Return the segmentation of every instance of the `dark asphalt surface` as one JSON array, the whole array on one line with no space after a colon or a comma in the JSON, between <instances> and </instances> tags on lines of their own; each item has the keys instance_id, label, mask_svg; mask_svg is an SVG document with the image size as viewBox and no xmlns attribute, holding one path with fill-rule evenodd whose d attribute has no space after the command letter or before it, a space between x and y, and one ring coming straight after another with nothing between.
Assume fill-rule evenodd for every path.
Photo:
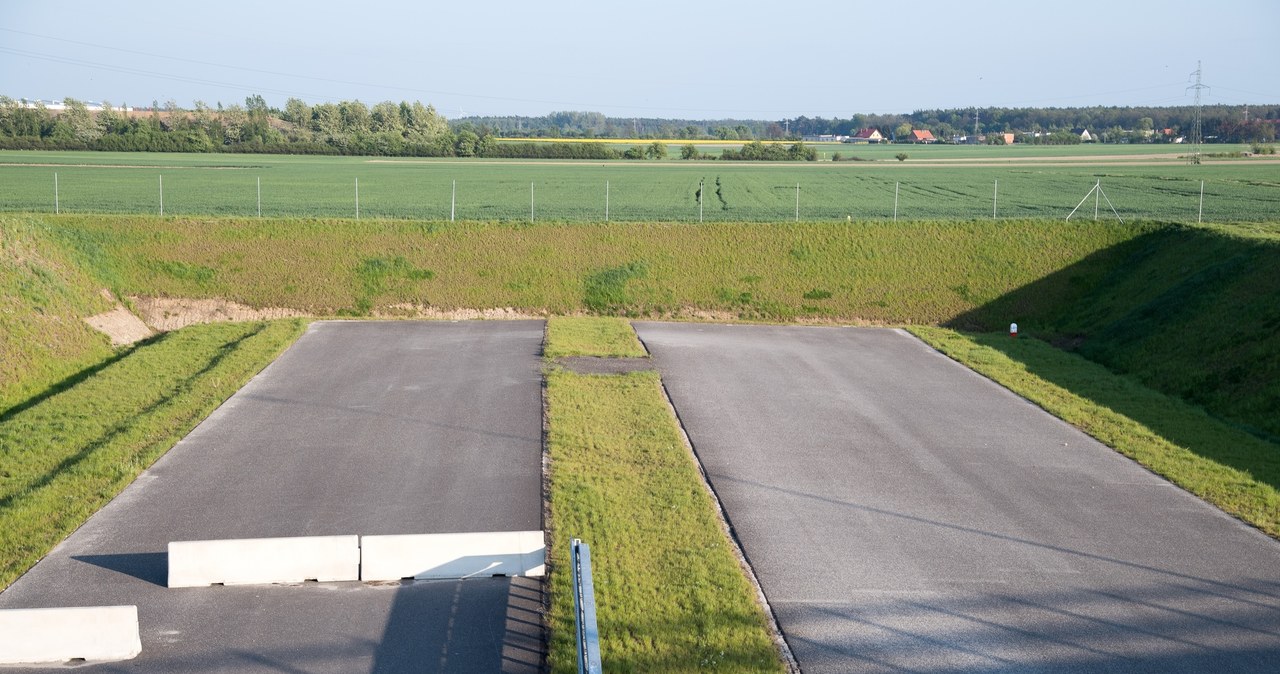
<instances>
[{"instance_id":1,"label":"dark asphalt surface","mask_svg":"<svg viewBox=\"0 0 1280 674\"><path fill-rule=\"evenodd\" d=\"M803 672L1280 672L1280 546L909 336L896 330L636 323L637 332L653 356L686 429Z\"/></svg>"},{"instance_id":2,"label":"dark asphalt surface","mask_svg":"<svg viewBox=\"0 0 1280 674\"><path fill-rule=\"evenodd\" d=\"M542 659L541 580L500 578L375 584L341 583L166 589L168 541L289 536L535 530L543 528L541 484L542 421L540 356L544 325L539 321L397 322L317 322L306 335L0 597L0 608L138 604L143 648L139 659L90 667L91 672L537 672Z\"/></svg>"}]
</instances>

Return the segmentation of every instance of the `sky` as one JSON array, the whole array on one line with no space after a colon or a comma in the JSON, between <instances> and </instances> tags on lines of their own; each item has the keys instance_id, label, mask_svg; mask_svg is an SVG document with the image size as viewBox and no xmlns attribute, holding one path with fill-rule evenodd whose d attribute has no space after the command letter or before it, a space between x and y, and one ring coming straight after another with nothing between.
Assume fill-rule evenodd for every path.
<instances>
[{"instance_id":1,"label":"sky","mask_svg":"<svg viewBox=\"0 0 1280 674\"><path fill-rule=\"evenodd\" d=\"M616 117L774 120L973 107L1177 106L1193 103L1192 74L1200 64L1205 104L1280 104L1280 2L1265 0L1130 2L1083 0L1065 3L918 0L912 3L815 0L780 2L562 0L555 2L491 0L447 2L366 0L358 3L221 0L217 2L65 0L0 0L0 94L17 99L76 99L141 106L172 101L187 109L197 102L231 105L257 93L278 108L291 96L309 102L422 100L449 118L477 115L542 115L555 111L593 111Z\"/></svg>"}]
</instances>

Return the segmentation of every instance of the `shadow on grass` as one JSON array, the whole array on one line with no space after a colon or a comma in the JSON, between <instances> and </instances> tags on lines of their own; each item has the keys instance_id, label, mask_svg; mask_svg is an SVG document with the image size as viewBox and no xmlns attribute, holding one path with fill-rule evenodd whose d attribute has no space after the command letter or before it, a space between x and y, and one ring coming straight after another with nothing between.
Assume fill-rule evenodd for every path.
<instances>
[{"instance_id":1,"label":"shadow on grass","mask_svg":"<svg viewBox=\"0 0 1280 674\"><path fill-rule=\"evenodd\" d=\"M173 392L188 388L205 375L213 371L244 342L256 336L266 327L261 323L257 328L217 348L213 357L199 370L175 382L149 405L126 416L99 436L86 442L73 453L23 487L0 499L0 510L9 507L15 501L52 483L57 477L91 456L98 450L108 445L116 438L130 431L136 424L145 422L153 413L167 405ZM167 336L161 336L154 341L148 341L147 344L158 344L163 342ZM115 359L115 363L125 356L136 352L136 348ZM82 373L81 382L93 375ZM108 365L104 364L94 371L100 371ZM28 400L28 408L37 404ZM44 399L51 397L55 393L47 393ZM0 421L9 419L7 412L5 418Z\"/></svg>"},{"instance_id":2,"label":"shadow on grass","mask_svg":"<svg viewBox=\"0 0 1280 674\"><path fill-rule=\"evenodd\" d=\"M1280 408L1280 273L1280 241L1231 235L1195 227L1169 226L1156 228L953 318L945 327L972 332L1004 332L1012 321L1019 324L1020 334L1034 336L1138 382L1143 387L1177 398L1273 446L1273 451L1246 450L1206 429L1204 424L1132 390L1082 374L1079 368L1019 341L989 334L975 339L1025 365L1030 372L1081 397L1114 410L1206 458L1253 473L1259 480L1280 489L1280 417L1274 412Z\"/></svg>"},{"instance_id":3,"label":"shadow on grass","mask_svg":"<svg viewBox=\"0 0 1280 674\"><path fill-rule=\"evenodd\" d=\"M166 337L168 333L161 333L142 340L120 350L111 356L98 363L82 369L51 385L46 389L0 412L0 425L13 417L91 378L112 365L124 359L140 348L160 342Z\"/></svg>"}]
</instances>

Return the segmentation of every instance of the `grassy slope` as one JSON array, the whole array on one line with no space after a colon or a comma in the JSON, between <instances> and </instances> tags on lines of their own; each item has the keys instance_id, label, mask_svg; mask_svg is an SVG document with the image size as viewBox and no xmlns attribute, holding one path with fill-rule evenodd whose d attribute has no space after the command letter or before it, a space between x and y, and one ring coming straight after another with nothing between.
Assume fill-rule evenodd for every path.
<instances>
[{"instance_id":1,"label":"grassy slope","mask_svg":"<svg viewBox=\"0 0 1280 674\"><path fill-rule=\"evenodd\" d=\"M101 363L113 355L108 340L83 322L81 318L108 310L111 306L98 292L104 286L84 271L77 260L49 239L48 226L38 218L4 215L0 220L0 336L0 412L46 390L55 383Z\"/></svg>"},{"instance_id":2,"label":"grassy slope","mask_svg":"<svg viewBox=\"0 0 1280 674\"><path fill-rule=\"evenodd\" d=\"M255 306L283 306L324 313L356 308L364 297L376 306L421 301L444 309L507 306L533 311L668 314L694 309L769 320L800 318L926 323L948 320L1153 228L1094 222L1064 229L1039 221L876 223L572 225L555 224L425 223L378 221L164 219L138 216L44 216L40 219L88 256L111 261L100 272L118 277L125 293L191 297L222 297ZM381 284L367 284L361 275L370 267L384 271Z\"/></svg>"},{"instance_id":3,"label":"grassy slope","mask_svg":"<svg viewBox=\"0 0 1280 674\"><path fill-rule=\"evenodd\" d=\"M42 216L23 219L44 228L109 286L134 294L225 298L256 306L283 306L319 313L360 313L398 303L423 303L442 309L510 306L532 312L676 316L712 315L750 320L803 320L951 325L964 330L997 331L1017 320L1025 332L1077 349L1087 357L1262 433L1280 436L1280 431L1280 317L1280 242L1275 225L1227 228L1082 222L1065 225L1040 221L866 223L581 225L229 219L165 219L135 216Z\"/></svg>"},{"instance_id":4,"label":"grassy slope","mask_svg":"<svg viewBox=\"0 0 1280 674\"><path fill-rule=\"evenodd\" d=\"M76 384L37 401L11 409L0 416L0 569L0 589L4 588L107 502L302 333L302 321L194 326L140 344Z\"/></svg>"},{"instance_id":5,"label":"grassy slope","mask_svg":"<svg viewBox=\"0 0 1280 674\"><path fill-rule=\"evenodd\" d=\"M567 560L570 538L580 538L591 546L603 664L609 672L785 672L768 632L764 615L716 517L714 507L666 404L656 372L623 375L579 375L561 370L548 373L552 595L550 663L554 672L576 672L573 638L573 604Z\"/></svg>"},{"instance_id":6,"label":"grassy slope","mask_svg":"<svg viewBox=\"0 0 1280 674\"><path fill-rule=\"evenodd\" d=\"M1057 271L948 322L954 327L980 331L1004 330L1014 320L1024 332L1062 345L1116 372L1130 374L1146 386L1178 397L1275 440L1280 434L1280 328L1280 229L1169 226L1150 230Z\"/></svg>"}]
</instances>

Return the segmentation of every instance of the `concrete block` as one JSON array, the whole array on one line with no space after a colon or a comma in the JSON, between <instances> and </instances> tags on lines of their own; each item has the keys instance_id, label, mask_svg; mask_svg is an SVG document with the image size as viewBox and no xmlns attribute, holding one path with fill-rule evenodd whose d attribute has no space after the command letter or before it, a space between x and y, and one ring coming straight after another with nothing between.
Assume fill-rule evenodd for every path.
<instances>
[{"instance_id":1,"label":"concrete block","mask_svg":"<svg viewBox=\"0 0 1280 674\"><path fill-rule=\"evenodd\" d=\"M353 581L359 579L360 552L358 535L340 536L216 540L170 542L168 548L169 588L204 586L217 583L228 584L250 584L315 581Z\"/></svg>"},{"instance_id":2,"label":"concrete block","mask_svg":"<svg viewBox=\"0 0 1280 674\"><path fill-rule=\"evenodd\" d=\"M516 532L495 532L361 536L362 558L361 580L429 579L504 576L542 576L545 572L545 545L543 531L520 531Z\"/></svg>"},{"instance_id":3,"label":"concrete block","mask_svg":"<svg viewBox=\"0 0 1280 674\"><path fill-rule=\"evenodd\" d=\"M134 658L141 652L137 606L119 606L15 609L0 610L0 665L54 663L77 659L93 662L116 661Z\"/></svg>"}]
</instances>

